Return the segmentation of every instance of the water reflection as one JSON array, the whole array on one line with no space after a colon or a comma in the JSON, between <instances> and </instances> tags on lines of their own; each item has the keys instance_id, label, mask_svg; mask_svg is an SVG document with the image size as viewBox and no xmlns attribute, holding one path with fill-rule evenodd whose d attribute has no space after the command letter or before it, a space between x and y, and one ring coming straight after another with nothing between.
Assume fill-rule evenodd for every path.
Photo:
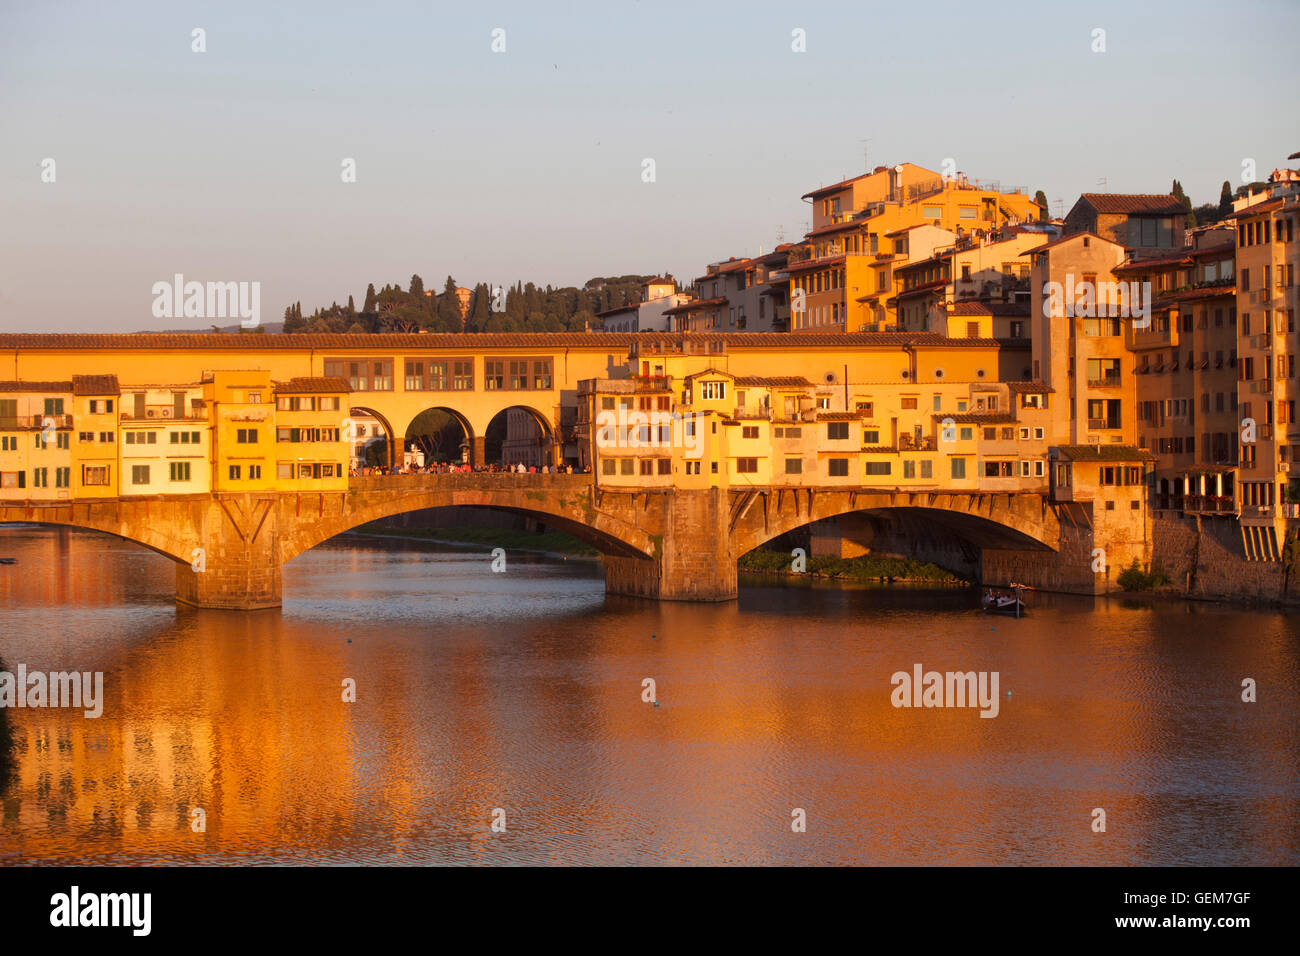
<instances>
[{"instance_id":1,"label":"water reflection","mask_svg":"<svg viewBox=\"0 0 1300 956\"><path fill-rule=\"evenodd\" d=\"M284 612L224 613L175 607L169 561L101 536L24 529L0 531L2 550L20 563L0 570L4 659L36 669L105 671L104 717L52 710L12 712L13 766L0 820L0 859L31 861L188 862L1187 863L1300 862L1297 633L1283 614L1036 595L1032 616L1020 622L980 615L970 592L783 587L770 579L747 580L738 603L702 606L606 598L596 566L511 555L507 574L491 574L487 553L422 544L347 538L310 552L284 569ZM893 709L888 676L917 662L934 669L999 670L1007 697L993 721L969 711ZM1261 704L1240 703L1241 678L1259 681ZM641 703L642 678L655 679L661 707ZM1092 834L1090 811L1107 808L1109 833ZM508 832L494 835L488 825L494 807L506 810ZM808 833L790 832L792 808L808 810ZM347 679L356 682L356 703L342 699ZM204 810L206 830L195 832L193 810Z\"/></svg>"}]
</instances>

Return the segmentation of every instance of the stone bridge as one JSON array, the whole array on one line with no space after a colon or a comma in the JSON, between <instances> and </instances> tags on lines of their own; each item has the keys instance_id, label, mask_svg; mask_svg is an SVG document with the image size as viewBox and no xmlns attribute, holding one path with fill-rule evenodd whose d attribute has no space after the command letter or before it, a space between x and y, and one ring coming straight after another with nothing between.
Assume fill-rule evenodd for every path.
<instances>
[{"instance_id":1,"label":"stone bridge","mask_svg":"<svg viewBox=\"0 0 1300 956\"><path fill-rule=\"evenodd\" d=\"M217 494L63 502L0 501L0 522L29 522L70 526L108 533L142 545L177 561L177 600L194 606L242 609L277 607L281 602L281 566L321 542L370 521L420 509L466 505L532 515L602 551L607 592L667 600L718 601L736 597L738 557L776 537L828 517L905 511L929 517L941 533L971 541L976 546L1021 556L1021 581L1035 564L1052 565L1076 519L1063 520L1061 508L1037 494L909 492L828 488L603 489L588 475L470 473L353 478L346 492Z\"/></svg>"}]
</instances>

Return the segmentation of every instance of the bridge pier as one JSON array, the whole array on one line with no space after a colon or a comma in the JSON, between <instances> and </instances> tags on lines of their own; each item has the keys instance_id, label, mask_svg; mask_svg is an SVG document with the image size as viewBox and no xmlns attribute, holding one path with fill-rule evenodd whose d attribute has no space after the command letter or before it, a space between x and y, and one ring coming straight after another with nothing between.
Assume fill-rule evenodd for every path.
<instances>
[{"instance_id":1,"label":"bridge pier","mask_svg":"<svg viewBox=\"0 0 1300 956\"><path fill-rule=\"evenodd\" d=\"M252 610L281 607L280 500L274 494L215 496L195 519L196 545L190 555L191 563L178 563L176 569L176 601L196 607L238 610Z\"/></svg>"},{"instance_id":2,"label":"bridge pier","mask_svg":"<svg viewBox=\"0 0 1300 956\"><path fill-rule=\"evenodd\" d=\"M728 523L728 500L724 491L712 489L693 491L677 490L668 500L664 535L655 536L656 550L651 559L611 556L603 557L607 594L642 597L662 600L708 602L734 600L737 595L737 557L732 552Z\"/></svg>"}]
</instances>

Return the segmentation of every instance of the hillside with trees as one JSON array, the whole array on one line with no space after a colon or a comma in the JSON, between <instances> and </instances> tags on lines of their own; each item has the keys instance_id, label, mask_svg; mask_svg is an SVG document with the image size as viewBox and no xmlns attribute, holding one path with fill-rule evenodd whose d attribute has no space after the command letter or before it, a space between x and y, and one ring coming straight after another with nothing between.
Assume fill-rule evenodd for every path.
<instances>
[{"instance_id":1,"label":"hillside with trees","mask_svg":"<svg viewBox=\"0 0 1300 956\"><path fill-rule=\"evenodd\" d=\"M502 310L494 309L493 292L486 282L474 285L463 315L456 281L449 275L437 294L430 294L419 274L413 275L404 290L399 284L369 285L359 311L350 295L346 306L334 302L304 317L301 301L285 308L283 331L372 333L391 332L468 332L585 331L600 311L640 302L643 283L654 276L632 275L590 278L581 288L543 286L520 282L503 289Z\"/></svg>"}]
</instances>

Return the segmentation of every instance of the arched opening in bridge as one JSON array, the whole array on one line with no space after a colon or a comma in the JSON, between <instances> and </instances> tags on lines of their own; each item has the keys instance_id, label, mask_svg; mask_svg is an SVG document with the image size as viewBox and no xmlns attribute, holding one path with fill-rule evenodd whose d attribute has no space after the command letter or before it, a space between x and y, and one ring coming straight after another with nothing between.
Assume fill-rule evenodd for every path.
<instances>
[{"instance_id":1,"label":"arched opening in bridge","mask_svg":"<svg viewBox=\"0 0 1300 956\"><path fill-rule=\"evenodd\" d=\"M861 508L796 526L750 548L751 559L739 554L741 569L777 570L776 554L787 569L791 565L793 549L802 548L807 558L873 558L885 559L880 565L888 568L890 558L936 567L972 582L983 581L986 553L1041 554L1045 562L1054 560L1054 550L1022 530L979 515L918 506ZM773 555L770 559L759 555L763 552Z\"/></svg>"},{"instance_id":2,"label":"arched opening in bridge","mask_svg":"<svg viewBox=\"0 0 1300 956\"><path fill-rule=\"evenodd\" d=\"M513 406L496 413L485 431L484 448L485 463L514 466L521 463L526 467L539 467L558 464L560 460L550 424L540 412L527 406Z\"/></svg>"},{"instance_id":3,"label":"arched opening in bridge","mask_svg":"<svg viewBox=\"0 0 1300 956\"><path fill-rule=\"evenodd\" d=\"M416 415L406 429L404 444L404 464L413 467L423 467L434 463L479 464L475 459L473 433L468 421L464 416L452 409L444 407L433 407L425 410Z\"/></svg>"},{"instance_id":4,"label":"arched opening in bridge","mask_svg":"<svg viewBox=\"0 0 1300 956\"><path fill-rule=\"evenodd\" d=\"M390 467L397 461L394 432L386 417L371 409L354 405L349 412L349 418L345 428L345 438L351 445L349 468L358 473L365 468Z\"/></svg>"}]
</instances>

